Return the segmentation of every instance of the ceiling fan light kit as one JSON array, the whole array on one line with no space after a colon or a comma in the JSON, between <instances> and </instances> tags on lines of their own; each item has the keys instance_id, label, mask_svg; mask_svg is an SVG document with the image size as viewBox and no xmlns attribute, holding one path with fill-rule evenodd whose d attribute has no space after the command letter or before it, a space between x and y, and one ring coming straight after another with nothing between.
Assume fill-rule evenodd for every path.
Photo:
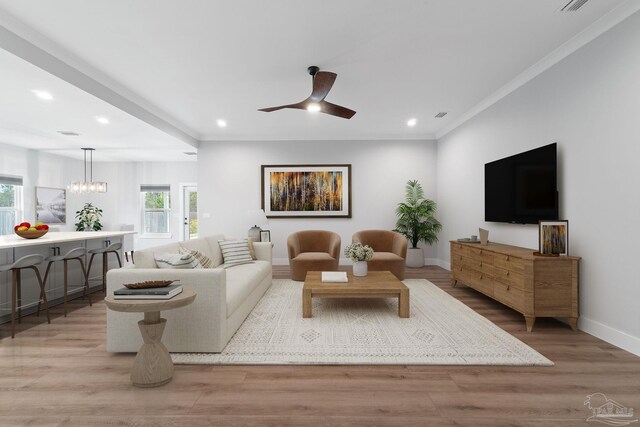
<instances>
[{"instance_id":1,"label":"ceiling fan light kit","mask_svg":"<svg viewBox=\"0 0 640 427\"><path fill-rule=\"evenodd\" d=\"M325 71L320 71L318 66L310 66L307 71L312 77L312 94L306 99L297 103L259 109L259 111L268 112L272 112L286 108L307 110L311 112L320 112L342 118L349 119L357 113L350 109L325 101L325 98L331 89L337 77L336 73Z\"/></svg>"}]
</instances>

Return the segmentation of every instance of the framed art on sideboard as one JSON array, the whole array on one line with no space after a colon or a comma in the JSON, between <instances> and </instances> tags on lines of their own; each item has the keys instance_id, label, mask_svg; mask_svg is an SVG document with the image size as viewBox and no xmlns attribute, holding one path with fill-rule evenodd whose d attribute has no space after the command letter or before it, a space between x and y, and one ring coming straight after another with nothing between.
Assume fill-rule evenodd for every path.
<instances>
[{"instance_id":1,"label":"framed art on sideboard","mask_svg":"<svg viewBox=\"0 0 640 427\"><path fill-rule=\"evenodd\" d=\"M539 252L542 254L551 254L564 256L568 256L568 220L558 220L554 221L542 220L539 223Z\"/></svg>"}]
</instances>

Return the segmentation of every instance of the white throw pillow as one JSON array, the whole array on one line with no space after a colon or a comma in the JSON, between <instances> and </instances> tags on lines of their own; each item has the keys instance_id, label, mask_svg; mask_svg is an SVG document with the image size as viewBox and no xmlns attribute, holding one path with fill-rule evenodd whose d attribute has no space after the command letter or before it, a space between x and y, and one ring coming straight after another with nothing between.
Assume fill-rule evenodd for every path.
<instances>
[{"instance_id":1,"label":"white throw pillow","mask_svg":"<svg viewBox=\"0 0 640 427\"><path fill-rule=\"evenodd\" d=\"M248 239L242 239L240 240L218 240L218 243L222 252L225 268L237 265L254 262L250 254L248 243Z\"/></svg>"},{"instance_id":2,"label":"white throw pillow","mask_svg":"<svg viewBox=\"0 0 640 427\"><path fill-rule=\"evenodd\" d=\"M201 268L214 268L212 260L201 252L196 250L189 249L181 246L179 250L181 254L191 254L199 261Z\"/></svg>"},{"instance_id":3,"label":"white throw pillow","mask_svg":"<svg viewBox=\"0 0 640 427\"><path fill-rule=\"evenodd\" d=\"M193 254L180 254L170 253L158 254L154 253L154 257L157 267L161 269L187 269L202 268L201 264Z\"/></svg>"}]
</instances>

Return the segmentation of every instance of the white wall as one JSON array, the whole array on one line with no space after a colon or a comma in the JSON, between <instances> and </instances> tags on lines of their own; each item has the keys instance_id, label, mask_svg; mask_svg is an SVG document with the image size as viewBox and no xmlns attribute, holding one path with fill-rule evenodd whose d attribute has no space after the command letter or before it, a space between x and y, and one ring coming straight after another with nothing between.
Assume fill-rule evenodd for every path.
<instances>
[{"instance_id":1,"label":"white wall","mask_svg":"<svg viewBox=\"0 0 640 427\"><path fill-rule=\"evenodd\" d=\"M181 240L182 224L182 196L180 192L180 184L197 183L197 167L195 162L93 162L93 176L95 180L108 182L108 191L104 194L74 194L67 191L67 224L57 226L63 231L74 231L75 212L81 208L85 202L90 202L103 209L103 226L105 230L119 229L121 224L134 224L136 232L141 232L140 184L169 184L171 188L172 212L171 237L162 239L134 237L134 245L137 250L166 243ZM35 223L35 186L60 188L65 188L70 182L82 179L84 174L83 161L8 145L0 144L0 174L23 176L24 220Z\"/></svg>"},{"instance_id":2,"label":"white wall","mask_svg":"<svg viewBox=\"0 0 640 427\"><path fill-rule=\"evenodd\" d=\"M197 180L197 164L193 162L102 162L94 165L94 178L108 182L108 192L104 194L89 195L88 201L93 201L103 209L105 229L119 229L121 224L133 224L135 230L139 233L134 236L134 246L136 250L182 240L182 230L183 224L181 184L195 184ZM170 238L158 238L140 237L142 216L141 211L140 188L142 184L170 185L171 191L171 207L172 213ZM205 185L203 191L207 190Z\"/></svg>"},{"instance_id":3,"label":"white wall","mask_svg":"<svg viewBox=\"0 0 640 427\"><path fill-rule=\"evenodd\" d=\"M533 248L537 248L537 226L484 223L484 163L554 142L559 146L560 217L569 220L569 254L582 257L580 268L580 328L640 355L640 277L637 272L640 253L638 243L640 236L640 169L638 165L640 158L640 13L637 13L562 61L521 88L438 141L438 201L444 228L438 247L438 255L442 262L449 262L448 240L476 233L479 226L490 230L490 240Z\"/></svg>"},{"instance_id":4,"label":"white wall","mask_svg":"<svg viewBox=\"0 0 640 427\"><path fill-rule=\"evenodd\" d=\"M35 223L35 186L59 188L65 188L70 181L79 179L83 173L83 163L80 161L0 143L0 175L10 175L23 177L23 203L24 207L23 218L27 222ZM74 214L82 205L82 199L77 195L67 193L67 224L55 224L62 231L74 231Z\"/></svg>"},{"instance_id":5,"label":"white wall","mask_svg":"<svg viewBox=\"0 0 640 427\"><path fill-rule=\"evenodd\" d=\"M288 264L286 239L292 232L308 229L321 229L332 230L341 235L343 249L351 240L351 236L355 231L372 228L393 229L395 225L395 206L404 199L404 186L409 179L418 179L429 198L436 199L436 141L304 141L262 142L211 142L201 143L198 153L199 211L200 229L202 234L223 233L228 236L245 237L252 224L247 223L246 210L261 208L261 164L352 164L352 218L321 218L299 219L273 218L269 220L273 249L274 264ZM427 260L436 258L436 246L424 250ZM205 218L202 214L210 214L210 218ZM345 258L340 263L349 263Z\"/></svg>"}]
</instances>

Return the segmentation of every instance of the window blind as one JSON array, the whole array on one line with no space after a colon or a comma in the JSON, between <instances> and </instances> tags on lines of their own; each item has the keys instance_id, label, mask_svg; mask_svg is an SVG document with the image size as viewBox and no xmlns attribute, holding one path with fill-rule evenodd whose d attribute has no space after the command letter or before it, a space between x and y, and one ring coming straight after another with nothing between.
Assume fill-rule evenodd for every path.
<instances>
[{"instance_id":1,"label":"window blind","mask_svg":"<svg viewBox=\"0 0 640 427\"><path fill-rule=\"evenodd\" d=\"M140 187L140 191L143 192L169 192L170 190L170 185L141 185Z\"/></svg>"},{"instance_id":2,"label":"window blind","mask_svg":"<svg viewBox=\"0 0 640 427\"><path fill-rule=\"evenodd\" d=\"M0 175L0 184L8 185L21 186L23 185L23 177L4 175Z\"/></svg>"}]
</instances>

